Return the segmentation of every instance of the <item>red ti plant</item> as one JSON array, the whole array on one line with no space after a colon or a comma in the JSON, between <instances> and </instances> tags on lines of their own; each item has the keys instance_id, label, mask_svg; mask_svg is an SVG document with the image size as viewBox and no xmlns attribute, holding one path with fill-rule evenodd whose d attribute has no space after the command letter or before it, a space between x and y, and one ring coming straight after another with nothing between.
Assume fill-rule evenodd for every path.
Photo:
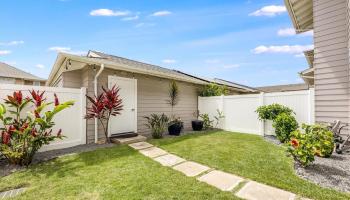
<instances>
[{"instance_id":1,"label":"red ti plant","mask_svg":"<svg viewBox=\"0 0 350 200\"><path fill-rule=\"evenodd\" d=\"M4 156L11 164L22 165L29 165L31 162L34 155L43 145L48 144L53 140L62 138L61 129L56 135L52 134L52 127L54 126L53 117L62 110L73 105L73 101L68 101L59 105L57 95L55 95L55 102L57 101L52 109L47 108L54 102L47 102L43 92L35 91L34 90L30 92L31 96L24 98L21 91L14 92L12 96L8 96L4 100L6 104L0 104L0 121L2 126L0 126L0 155ZM29 115L23 111L29 105L34 105L29 107ZM43 109L47 110L45 113Z\"/></svg>"},{"instance_id":2,"label":"red ti plant","mask_svg":"<svg viewBox=\"0 0 350 200\"><path fill-rule=\"evenodd\" d=\"M104 131L105 136L107 143L110 143L110 140L108 136L108 129L109 121L112 115L113 116L120 115L122 110L123 110L122 100L120 97L119 92L120 88L115 85L110 89L106 89L102 87L103 92L100 95L92 97L88 96L87 95L87 99L91 102L91 106L87 108L87 113L85 117L87 119L91 119L95 118L98 119L102 126Z\"/></svg>"}]
</instances>

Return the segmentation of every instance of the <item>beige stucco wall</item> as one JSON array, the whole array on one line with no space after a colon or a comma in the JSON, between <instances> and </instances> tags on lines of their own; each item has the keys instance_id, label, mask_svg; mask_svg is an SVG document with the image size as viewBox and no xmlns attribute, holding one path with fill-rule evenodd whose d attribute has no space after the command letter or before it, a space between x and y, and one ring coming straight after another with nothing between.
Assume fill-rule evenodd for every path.
<instances>
[{"instance_id":1,"label":"beige stucco wall","mask_svg":"<svg viewBox=\"0 0 350 200\"><path fill-rule=\"evenodd\" d=\"M315 55L314 65L315 69L315 118L317 122L332 122L337 119L341 120L344 122L349 122L349 77L349 8L348 0L314 0L314 33Z\"/></svg>"}]
</instances>

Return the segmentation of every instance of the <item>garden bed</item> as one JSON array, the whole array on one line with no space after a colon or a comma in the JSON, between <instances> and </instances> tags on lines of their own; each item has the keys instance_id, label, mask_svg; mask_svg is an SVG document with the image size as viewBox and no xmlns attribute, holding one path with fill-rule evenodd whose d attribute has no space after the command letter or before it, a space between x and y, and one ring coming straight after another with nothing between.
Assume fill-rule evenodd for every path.
<instances>
[{"instance_id":1,"label":"garden bed","mask_svg":"<svg viewBox=\"0 0 350 200\"><path fill-rule=\"evenodd\" d=\"M331 157L327 158L315 157L315 161L309 166L305 168L301 167L300 165L296 164L295 165L296 174L305 179L313 182L319 185L336 189L340 191L350 192L350 169L349 171L350 163L350 152L345 152L347 153L341 154L333 153ZM268 141L278 145L282 145L281 144L278 139L273 136L265 136L264 138Z\"/></svg>"}]
</instances>

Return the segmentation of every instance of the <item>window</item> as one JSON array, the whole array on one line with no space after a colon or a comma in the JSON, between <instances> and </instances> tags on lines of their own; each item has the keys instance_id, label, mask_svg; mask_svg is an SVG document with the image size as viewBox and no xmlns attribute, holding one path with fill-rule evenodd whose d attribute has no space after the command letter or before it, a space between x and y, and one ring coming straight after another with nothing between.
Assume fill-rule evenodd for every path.
<instances>
[{"instance_id":1,"label":"window","mask_svg":"<svg viewBox=\"0 0 350 200\"><path fill-rule=\"evenodd\" d=\"M13 78L4 77L0 77L0 84L15 84L15 79Z\"/></svg>"},{"instance_id":2,"label":"window","mask_svg":"<svg viewBox=\"0 0 350 200\"><path fill-rule=\"evenodd\" d=\"M33 81L33 86L40 86L40 81Z\"/></svg>"}]
</instances>

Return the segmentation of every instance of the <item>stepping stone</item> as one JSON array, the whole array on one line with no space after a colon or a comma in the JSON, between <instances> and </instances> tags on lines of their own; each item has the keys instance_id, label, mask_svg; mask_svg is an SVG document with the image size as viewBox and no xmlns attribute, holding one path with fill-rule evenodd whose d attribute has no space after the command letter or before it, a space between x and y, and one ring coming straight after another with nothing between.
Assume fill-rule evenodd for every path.
<instances>
[{"instance_id":1,"label":"stepping stone","mask_svg":"<svg viewBox=\"0 0 350 200\"><path fill-rule=\"evenodd\" d=\"M142 154L148 157L153 158L163 155L167 154L167 152L159 148L155 147L151 147L149 148L143 149L139 151Z\"/></svg>"},{"instance_id":2,"label":"stepping stone","mask_svg":"<svg viewBox=\"0 0 350 200\"><path fill-rule=\"evenodd\" d=\"M198 178L197 179L202 182L204 182L217 188L223 191L230 191L234 188L241 182L244 180L243 178L227 173L221 171L215 170Z\"/></svg>"},{"instance_id":3,"label":"stepping stone","mask_svg":"<svg viewBox=\"0 0 350 200\"><path fill-rule=\"evenodd\" d=\"M182 163L173 167L173 169L174 169L183 173L187 176L192 177L196 176L204 172L209 170L210 168L206 166L193 162L189 161Z\"/></svg>"},{"instance_id":4,"label":"stepping stone","mask_svg":"<svg viewBox=\"0 0 350 200\"><path fill-rule=\"evenodd\" d=\"M129 144L129 146L137 150L145 149L146 148L152 147L154 146L146 142L137 142L139 143L135 143Z\"/></svg>"},{"instance_id":5,"label":"stepping stone","mask_svg":"<svg viewBox=\"0 0 350 200\"><path fill-rule=\"evenodd\" d=\"M154 159L154 160L158 162L162 165L165 166L173 166L180 163L185 161L185 159L179 157L172 154L167 154L162 156L161 156Z\"/></svg>"},{"instance_id":6,"label":"stepping stone","mask_svg":"<svg viewBox=\"0 0 350 200\"><path fill-rule=\"evenodd\" d=\"M146 141L147 139L146 137L141 135L138 135L134 137L124 138L111 138L111 142L113 143L122 144L128 144L140 142Z\"/></svg>"},{"instance_id":7,"label":"stepping stone","mask_svg":"<svg viewBox=\"0 0 350 200\"><path fill-rule=\"evenodd\" d=\"M25 190L25 188L18 188L20 189L15 189L3 192L0 193L0 199L3 199L7 198L14 197L24 192Z\"/></svg>"},{"instance_id":8,"label":"stepping stone","mask_svg":"<svg viewBox=\"0 0 350 200\"><path fill-rule=\"evenodd\" d=\"M295 194L276 188L262 184L252 181L251 181L244 185L242 189L237 192L236 195L237 196L244 199L251 200L294 200L296 196Z\"/></svg>"}]
</instances>

